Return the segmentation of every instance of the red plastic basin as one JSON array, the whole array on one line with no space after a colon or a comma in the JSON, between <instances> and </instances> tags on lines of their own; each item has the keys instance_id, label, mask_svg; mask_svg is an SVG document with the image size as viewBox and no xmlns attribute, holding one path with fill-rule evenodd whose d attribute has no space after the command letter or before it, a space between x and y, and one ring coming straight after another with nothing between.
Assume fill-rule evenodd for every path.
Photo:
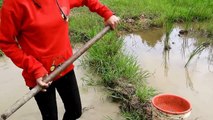
<instances>
[{"instance_id":1,"label":"red plastic basin","mask_svg":"<svg viewBox=\"0 0 213 120\"><path fill-rule=\"evenodd\" d=\"M178 115L187 113L191 111L191 105L189 101L182 97L176 95L170 94L160 94L158 95L154 97L153 97L152 101L152 105L156 108L161 111L169 114L173 114Z\"/></svg>"}]
</instances>

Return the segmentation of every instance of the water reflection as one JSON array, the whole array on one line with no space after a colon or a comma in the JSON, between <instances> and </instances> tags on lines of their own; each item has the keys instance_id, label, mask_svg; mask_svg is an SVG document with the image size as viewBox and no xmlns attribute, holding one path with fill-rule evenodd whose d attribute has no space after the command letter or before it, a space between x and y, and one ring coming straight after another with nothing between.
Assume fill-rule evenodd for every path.
<instances>
[{"instance_id":1,"label":"water reflection","mask_svg":"<svg viewBox=\"0 0 213 120\"><path fill-rule=\"evenodd\" d=\"M163 29L150 30L139 32L129 35L125 36L125 44L123 48L125 52L136 56L137 60L142 67L142 68L147 70L153 74L148 81L151 86L157 89L161 92L167 92L177 94L189 99L192 104L193 108L192 117L193 119L198 117L202 120L210 120L213 116L210 111L213 111L213 102L209 103L213 98L213 86L212 88L213 80L212 81L213 73L209 72L213 70L213 53L213 46L206 47L205 49L193 58L187 68L184 67L189 57L195 48L206 39L204 38L198 38L191 34L182 36L179 35L179 31L181 30L181 27L175 27L171 32L169 36L169 40L171 48L169 51L164 51L164 45L165 35ZM208 111L205 109L208 108Z\"/></svg>"},{"instance_id":2,"label":"water reflection","mask_svg":"<svg viewBox=\"0 0 213 120\"><path fill-rule=\"evenodd\" d=\"M186 82L186 86L188 86L193 92L194 90L194 88L192 80L189 73L188 68L185 68L185 72Z\"/></svg>"},{"instance_id":3,"label":"water reflection","mask_svg":"<svg viewBox=\"0 0 213 120\"><path fill-rule=\"evenodd\" d=\"M162 29L152 29L147 31L141 32L136 32L136 34L140 36L142 38L142 42L147 44L147 45L151 47L156 47L154 46L158 43L156 42L162 42L162 39L161 39L164 35L164 30Z\"/></svg>"},{"instance_id":4,"label":"water reflection","mask_svg":"<svg viewBox=\"0 0 213 120\"><path fill-rule=\"evenodd\" d=\"M164 68L164 73L167 78L168 76L169 68L168 64L169 60L169 52L171 51L165 50L163 52Z\"/></svg>"},{"instance_id":5,"label":"water reflection","mask_svg":"<svg viewBox=\"0 0 213 120\"><path fill-rule=\"evenodd\" d=\"M209 53L208 60L208 65L209 63L208 70L211 72L213 72L213 45L211 44L209 48L209 52L208 55Z\"/></svg>"}]
</instances>

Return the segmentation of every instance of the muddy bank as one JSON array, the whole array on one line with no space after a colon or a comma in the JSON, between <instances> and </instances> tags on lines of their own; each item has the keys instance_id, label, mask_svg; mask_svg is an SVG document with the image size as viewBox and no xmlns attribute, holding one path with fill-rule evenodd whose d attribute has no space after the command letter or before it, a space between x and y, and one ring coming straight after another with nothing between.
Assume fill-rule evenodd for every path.
<instances>
[{"instance_id":1,"label":"muddy bank","mask_svg":"<svg viewBox=\"0 0 213 120\"><path fill-rule=\"evenodd\" d=\"M79 61L75 62L75 66L76 64L75 70L81 95L83 110L84 111L82 117L78 120L104 120L109 119L122 120L119 109L118 104L112 103L107 99L107 94L103 88L99 87L90 87L85 84L81 79L86 76L86 71L83 70L79 65ZM19 98L28 91L28 89L25 85L24 81L21 75L21 69L18 68L14 65L13 65L9 59L5 57L1 57L0 60L0 87L0 99L1 97L0 104L0 112L3 112L5 110ZM32 99L27 103L9 118L8 120L37 120L41 119L40 113L34 100L35 99ZM63 107L62 102L59 97L58 95L57 98L59 114L59 120L61 119L64 111L63 112Z\"/></svg>"},{"instance_id":2,"label":"muddy bank","mask_svg":"<svg viewBox=\"0 0 213 120\"><path fill-rule=\"evenodd\" d=\"M169 37L171 48L169 53L164 53L164 46L165 34L163 29L155 29L147 30L128 35L125 38L125 51L137 57L137 60L142 68L149 71L151 73L151 77L147 80L149 85L155 88L160 92L165 93L171 93L179 95L186 98L191 102L192 106L192 113L189 119L205 120L211 120L213 117L212 113L213 109L213 105L211 101L213 98L213 90L212 86L213 82L212 80L213 74L213 65L211 61L212 52L212 47L209 47L200 54L194 57L186 69L184 67L192 51L197 47L197 43L201 41L205 38L201 38L189 35L187 36L179 36L179 31L183 28L179 27L175 27L172 31Z\"/></svg>"}]
</instances>

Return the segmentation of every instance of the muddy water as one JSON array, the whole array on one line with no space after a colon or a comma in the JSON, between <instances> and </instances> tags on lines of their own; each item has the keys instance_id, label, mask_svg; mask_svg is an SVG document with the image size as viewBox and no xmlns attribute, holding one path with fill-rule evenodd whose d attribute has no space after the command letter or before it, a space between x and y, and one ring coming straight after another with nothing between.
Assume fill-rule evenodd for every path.
<instances>
[{"instance_id":1,"label":"muddy water","mask_svg":"<svg viewBox=\"0 0 213 120\"><path fill-rule=\"evenodd\" d=\"M117 120L122 120L122 118L120 114L119 113L119 109L118 104L111 103L107 98L107 95L103 88L97 87L90 87L86 85L85 84L81 79L84 78L87 73L79 65L79 61L77 61L76 63L75 61L76 68L75 66L76 78L77 76L80 91L82 100L82 105L84 109L83 108L84 111L82 117L78 120L108 120L109 118ZM21 75L21 69L18 68L14 65L12 63L9 59L5 57L1 57L0 60L0 113L1 113L14 103L17 99L21 97L26 93L28 92L28 88L23 84L25 84L23 79ZM41 120L41 118L40 113L34 100L35 99L32 99L27 103L10 117L8 120ZM59 114L59 120L61 119L64 111L62 103L58 95L57 98Z\"/></svg>"},{"instance_id":2,"label":"muddy water","mask_svg":"<svg viewBox=\"0 0 213 120\"><path fill-rule=\"evenodd\" d=\"M196 46L196 42L203 38L197 38L189 35L179 37L178 34L181 27L175 27L172 31L169 37L170 39L171 49L169 53L164 53L164 46L163 42L165 38L164 30L158 29L149 30L128 35L125 38L125 46L124 46L126 53L128 53L135 56L138 62L144 70L148 70L151 74L151 76L148 80L148 84L156 89L160 92L165 93L171 93L179 95L189 100L192 105L193 110L189 120L212 120L213 116L213 86L213 66L208 59L211 53L211 49L207 49L198 56L192 59L186 70L184 66L189 57L190 54Z\"/></svg>"}]
</instances>

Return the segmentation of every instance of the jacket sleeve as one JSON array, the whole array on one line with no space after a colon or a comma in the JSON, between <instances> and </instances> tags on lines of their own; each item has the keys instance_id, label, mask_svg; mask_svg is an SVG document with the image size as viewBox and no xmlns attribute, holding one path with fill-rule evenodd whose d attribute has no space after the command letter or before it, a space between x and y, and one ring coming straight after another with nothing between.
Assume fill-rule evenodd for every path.
<instances>
[{"instance_id":1,"label":"jacket sleeve","mask_svg":"<svg viewBox=\"0 0 213 120\"><path fill-rule=\"evenodd\" d=\"M10 6L7 6L7 2L4 3L2 7L0 13L0 48L5 54L7 56L12 60L15 65L23 69L33 76L36 79L45 75L46 73L47 75L47 71L40 62L37 61L33 56L29 55L28 55L20 48L16 39L17 36L20 31L21 25L21 15L20 11L16 11L9 8L11 8L11 3L9 4Z\"/></svg>"},{"instance_id":2,"label":"jacket sleeve","mask_svg":"<svg viewBox=\"0 0 213 120\"><path fill-rule=\"evenodd\" d=\"M101 16L106 20L112 16L113 14L113 12L106 6L99 2L99 0L70 0L70 8L84 6L84 5L88 7L89 8L91 12L95 12Z\"/></svg>"}]
</instances>

